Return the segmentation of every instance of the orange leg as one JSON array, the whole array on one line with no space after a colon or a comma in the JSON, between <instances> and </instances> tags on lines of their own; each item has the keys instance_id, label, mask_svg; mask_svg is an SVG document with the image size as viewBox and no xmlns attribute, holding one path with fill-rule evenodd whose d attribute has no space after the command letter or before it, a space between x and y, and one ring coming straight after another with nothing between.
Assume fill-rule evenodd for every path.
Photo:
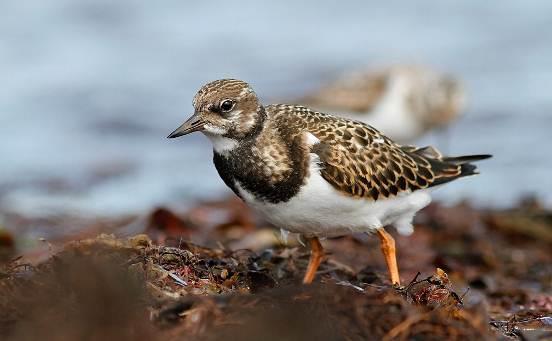
<instances>
[{"instance_id":1,"label":"orange leg","mask_svg":"<svg viewBox=\"0 0 552 341\"><path fill-rule=\"evenodd\" d=\"M311 253L307 270L303 279L303 284L311 284L316 274L316 272L322 260L324 254L322 245L317 237L313 237L308 239L311 247Z\"/></svg>"},{"instance_id":2,"label":"orange leg","mask_svg":"<svg viewBox=\"0 0 552 341\"><path fill-rule=\"evenodd\" d=\"M400 280L398 268L396 258L396 254L395 241L393 237L382 228L378 228L377 232L380 239L381 247L388 269L391 279L391 283L400 285Z\"/></svg>"}]
</instances>

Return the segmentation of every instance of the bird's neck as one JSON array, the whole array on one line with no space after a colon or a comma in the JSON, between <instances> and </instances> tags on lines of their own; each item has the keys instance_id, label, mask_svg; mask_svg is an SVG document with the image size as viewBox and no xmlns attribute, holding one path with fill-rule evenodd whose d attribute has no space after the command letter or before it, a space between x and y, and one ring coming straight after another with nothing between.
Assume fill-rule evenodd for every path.
<instances>
[{"instance_id":1,"label":"bird's neck","mask_svg":"<svg viewBox=\"0 0 552 341\"><path fill-rule=\"evenodd\" d=\"M232 149L214 150L214 161L216 169L223 180L237 195L245 199L242 194L247 193L256 200L274 203L287 201L297 193L302 185L308 172L308 165L305 161L308 156L308 150L301 145L302 140L298 138L287 138L281 135L280 131L273 126L271 122L267 121L253 138L241 140L236 144L232 143ZM229 145L227 140L225 146Z\"/></svg>"},{"instance_id":2,"label":"bird's neck","mask_svg":"<svg viewBox=\"0 0 552 341\"><path fill-rule=\"evenodd\" d=\"M259 105L256 112L252 116L251 114L253 123L249 125L248 129L241 132L241 139L246 140L252 140L256 138L262 131L265 124L267 118L267 114L265 108L261 105Z\"/></svg>"}]
</instances>

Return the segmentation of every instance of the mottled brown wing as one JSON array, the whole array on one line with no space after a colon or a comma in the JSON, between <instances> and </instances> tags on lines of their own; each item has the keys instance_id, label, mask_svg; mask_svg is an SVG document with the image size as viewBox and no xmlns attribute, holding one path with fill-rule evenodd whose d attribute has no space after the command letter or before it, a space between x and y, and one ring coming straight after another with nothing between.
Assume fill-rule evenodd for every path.
<instances>
[{"instance_id":1,"label":"mottled brown wing","mask_svg":"<svg viewBox=\"0 0 552 341\"><path fill-rule=\"evenodd\" d=\"M382 137L376 139L360 136L359 132L366 129L357 127L354 132L345 132L342 139L335 141L331 141L320 135L321 144L313 147L313 152L319 155L321 164L321 176L334 187L345 193L357 197L371 198L375 200L392 197L401 192L412 191L429 187L437 183L444 183L436 180L446 178L453 179L461 174L460 166L442 163L437 160L431 160L419 155L414 151L406 151L386 138Z\"/></svg>"},{"instance_id":2,"label":"mottled brown wing","mask_svg":"<svg viewBox=\"0 0 552 341\"><path fill-rule=\"evenodd\" d=\"M462 175L462 165L444 161L440 153L431 147L419 148L408 146L400 146L372 127L363 123L312 111L307 108L298 106L279 106L278 111L283 112L288 111L291 115L284 115L288 125L292 124L304 131L308 131L321 141L313 145L312 152L320 156L321 174L324 179L337 189L352 196L376 199L394 196L401 192L412 191L425 188L452 180Z\"/></svg>"}]
</instances>

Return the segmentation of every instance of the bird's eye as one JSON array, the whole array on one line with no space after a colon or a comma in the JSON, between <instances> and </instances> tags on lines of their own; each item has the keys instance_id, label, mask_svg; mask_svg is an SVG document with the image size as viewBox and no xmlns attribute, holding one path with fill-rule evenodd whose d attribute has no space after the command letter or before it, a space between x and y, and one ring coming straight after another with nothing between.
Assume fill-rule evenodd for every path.
<instances>
[{"instance_id":1,"label":"bird's eye","mask_svg":"<svg viewBox=\"0 0 552 341\"><path fill-rule=\"evenodd\" d=\"M228 112L232 110L235 104L234 101L227 99L225 100L223 100L220 105L220 108L222 112Z\"/></svg>"}]
</instances>

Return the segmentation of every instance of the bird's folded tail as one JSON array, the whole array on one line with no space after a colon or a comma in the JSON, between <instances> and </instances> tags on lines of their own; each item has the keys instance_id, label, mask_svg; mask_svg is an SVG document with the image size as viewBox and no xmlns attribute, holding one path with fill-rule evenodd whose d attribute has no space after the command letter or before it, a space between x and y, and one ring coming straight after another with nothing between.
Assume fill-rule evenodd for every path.
<instances>
[{"instance_id":1,"label":"bird's folded tail","mask_svg":"<svg viewBox=\"0 0 552 341\"><path fill-rule=\"evenodd\" d=\"M432 170L436 177L430 186L437 186L462 177L479 174L476 165L471 162L474 162L484 160L492 157L492 155L487 154L467 155L451 157L442 156L438 151L430 147L415 149L413 152L425 158L431 165Z\"/></svg>"},{"instance_id":2,"label":"bird's folded tail","mask_svg":"<svg viewBox=\"0 0 552 341\"><path fill-rule=\"evenodd\" d=\"M444 157L443 160L445 162L461 165L466 164L470 162L474 162L483 160L488 159L492 157L492 155L488 154L479 154L477 155L468 155L453 157Z\"/></svg>"},{"instance_id":3,"label":"bird's folded tail","mask_svg":"<svg viewBox=\"0 0 552 341\"><path fill-rule=\"evenodd\" d=\"M461 177L479 174L477 170L477 166L470 162L474 162L484 160L492 157L492 155L486 154L480 154L476 155L469 155L454 157L447 157L443 158L443 162L454 164L460 166L460 172L459 177Z\"/></svg>"}]
</instances>

